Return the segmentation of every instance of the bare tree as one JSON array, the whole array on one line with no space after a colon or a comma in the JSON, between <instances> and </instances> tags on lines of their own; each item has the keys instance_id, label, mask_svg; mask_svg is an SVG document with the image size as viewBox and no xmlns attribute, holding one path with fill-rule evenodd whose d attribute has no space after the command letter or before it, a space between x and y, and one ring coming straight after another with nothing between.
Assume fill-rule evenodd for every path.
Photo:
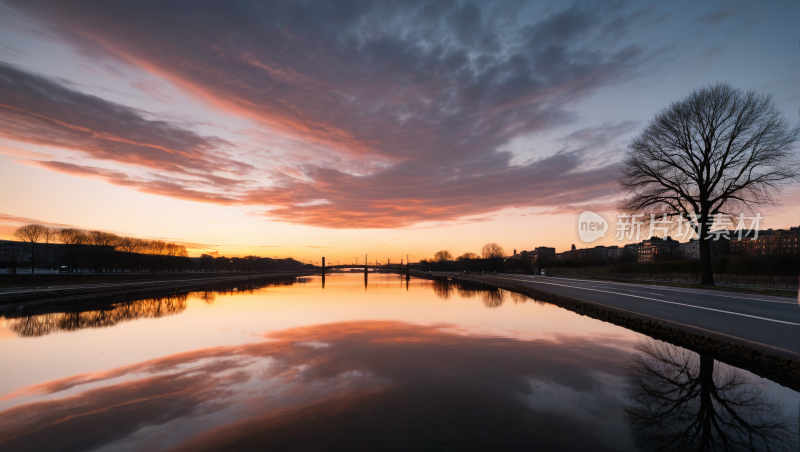
<instances>
[{"instance_id":1,"label":"bare tree","mask_svg":"<svg viewBox=\"0 0 800 452\"><path fill-rule=\"evenodd\" d=\"M141 256L136 255L138 254L146 254L151 252L151 242L146 239L136 238L132 238L132 250L133 256L136 262L137 271L141 270L140 261ZM131 268L131 272L133 273L133 268Z\"/></svg>"},{"instance_id":2,"label":"bare tree","mask_svg":"<svg viewBox=\"0 0 800 452\"><path fill-rule=\"evenodd\" d=\"M669 451L705 451L709 450L752 451L770 451L797 450L797 435L793 430L797 421L780 401L766 395L761 385L752 381L742 372L735 368L682 348L648 338L641 341L635 348L639 351L629 363L629 385L625 395L631 404L623 407L635 443L640 450Z\"/></svg>"},{"instance_id":3,"label":"bare tree","mask_svg":"<svg viewBox=\"0 0 800 452\"><path fill-rule=\"evenodd\" d=\"M80 263L80 259L87 246L89 243L89 236L85 230L73 228L66 228L58 230L59 240L66 245L68 258L70 265L70 273L76 270Z\"/></svg>"},{"instance_id":4,"label":"bare tree","mask_svg":"<svg viewBox=\"0 0 800 452\"><path fill-rule=\"evenodd\" d=\"M48 248L51 243L55 244L58 239L58 230L49 227L45 227L43 237L45 245L45 264L49 269L49 257ZM56 248L54 248L53 259L53 266L55 266L56 260Z\"/></svg>"},{"instance_id":5,"label":"bare tree","mask_svg":"<svg viewBox=\"0 0 800 452\"><path fill-rule=\"evenodd\" d=\"M158 256L162 256L166 254L168 245L165 241L155 240L150 242L150 252Z\"/></svg>"},{"instance_id":6,"label":"bare tree","mask_svg":"<svg viewBox=\"0 0 800 452\"><path fill-rule=\"evenodd\" d=\"M685 98L660 111L629 144L621 166L620 191L627 196L619 204L619 211L630 214L644 214L647 222L651 214L690 219L695 225L700 244L701 284L713 285L709 232L716 215L752 212L759 205L777 205L776 199L786 186L800 177L794 147L800 136L800 127L792 128L786 115L774 106L771 95L760 95L753 91L745 92L726 83L718 83L695 91Z\"/></svg>"},{"instance_id":7,"label":"bare tree","mask_svg":"<svg viewBox=\"0 0 800 452\"><path fill-rule=\"evenodd\" d=\"M478 259L476 258L480 257L475 253L471 252L465 252L460 256L455 259L459 261L468 260Z\"/></svg>"},{"instance_id":8,"label":"bare tree","mask_svg":"<svg viewBox=\"0 0 800 452\"><path fill-rule=\"evenodd\" d=\"M501 258L505 256L504 248L495 242L491 242L484 245L481 250L481 255L483 259Z\"/></svg>"},{"instance_id":9,"label":"bare tree","mask_svg":"<svg viewBox=\"0 0 800 452\"><path fill-rule=\"evenodd\" d=\"M167 243L163 241L158 240L154 240L149 242L149 253L156 256L155 261L156 263L154 271L163 271L163 263L165 254L167 249Z\"/></svg>"},{"instance_id":10,"label":"bare tree","mask_svg":"<svg viewBox=\"0 0 800 452\"><path fill-rule=\"evenodd\" d=\"M184 245L179 245L175 243L167 243L166 245L165 254L171 258L182 257L188 257L188 253ZM255 256L246 256L244 261L247 261L255 259ZM173 267L172 269L174 273L176 263L178 262L172 259Z\"/></svg>"},{"instance_id":11,"label":"bare tree","mask_svg":"<svg viewBox=\"0 0 800 452\"><path fill-rule=\"evenodd\" d=\"M131 273L133 273L133 254L137 252L141 248L142 242L140 239L132 238L133 237L121 236L117 241L117 245L127 256L128 266Z\"/></svg>"},{"instance_id":12,"label":"bare tree","mask_svg":"<svg viewBox=\"0 0 800 452\"><path fill-rule=\"evenodd\" d=\"M453 255L447 250L440 250L435 253L433 257L433 261L435 262L439 262L452 261L453 259Z\"/></svg>"},{"instance_id":13,"label":"bare tree","mask_svg":"<svg viewBox=\"0 0 800 452\"><path fill-rule=\"evenodd\" d=\"M47 228L43 225L39 224L29 224L20 227L15 230L13 234L17 239L30 243L31 247L31 273L34 273L35 263L35 244L44 238L45 232Z\"/></svg>"},{"instance_id":14,"label":"bare tree","mask_svg":"<svg viewBox=\"0 0 800 452\"><path fill-rule=\"evenodd\" d=\"M114 234L102 231L93 230L88 232L88 239L91 244L96 247L97 258L95 264L95 273L102 273L103 263L103 253L106 247L113 245L117 241L118 237Z\"/></svg>"}]
</instances>

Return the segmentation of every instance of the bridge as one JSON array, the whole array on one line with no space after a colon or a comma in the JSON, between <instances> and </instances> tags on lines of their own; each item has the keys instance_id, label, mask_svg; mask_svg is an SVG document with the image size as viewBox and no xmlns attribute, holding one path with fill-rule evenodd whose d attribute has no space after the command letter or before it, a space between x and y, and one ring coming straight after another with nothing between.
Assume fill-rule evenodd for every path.
<instances>
[{"instance_id":1,"label":"bridge","mask_svg":"<svg viewBox=\"0 0 800 452\"><path fill-rule=\"evenodd\" d=\"M367 264L348 264L326 265L326 258L322 256L322 266L318 268L323 272L340 272L345 270L343 269L348 269L351 271L362 271L367 272L370 270L403 273L407 274L409 270L409 266L406 264L387 264L383 265L379 264L370 264L367 259L368 255L365 255L364 262Z\"/></svg>"},{"instance_id":2,"label":"bridge","mask_svg":"<svg viewBox=\"0 0 800 452\"><path fill-rule=\"evenodd\" d=\"M390 270L400 270L405 271L407 265L394 264L389 265L338 265L319 267L327 271L347 269L353 269L362 270L367 269Z\"/></svg>"}]
</instances>

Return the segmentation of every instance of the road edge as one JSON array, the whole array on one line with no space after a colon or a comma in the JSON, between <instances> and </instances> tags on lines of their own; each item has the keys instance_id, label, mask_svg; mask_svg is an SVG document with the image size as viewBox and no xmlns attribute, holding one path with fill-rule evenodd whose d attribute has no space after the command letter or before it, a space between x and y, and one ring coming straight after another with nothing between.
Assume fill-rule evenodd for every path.
<instances>
[{"instance_id":1,"label":"road edge","mask_svg":"<svg viewBox=\"0 0 800 452\"><path fill-rule=\"evenodd\" d=\"M794 390L800 391L800 355L788 350L709 330L662 319L586 300L562 295L515 283L505 279L488 276L459 274L448 278L455 282L468 282L485 284L525 295L537 300L553 304L576 313L625 328L711 357L725 363L751 372ZM438 277L421 272L411 272L411 276L442 281L443 277Z\"/></svg>"}]
</instances>

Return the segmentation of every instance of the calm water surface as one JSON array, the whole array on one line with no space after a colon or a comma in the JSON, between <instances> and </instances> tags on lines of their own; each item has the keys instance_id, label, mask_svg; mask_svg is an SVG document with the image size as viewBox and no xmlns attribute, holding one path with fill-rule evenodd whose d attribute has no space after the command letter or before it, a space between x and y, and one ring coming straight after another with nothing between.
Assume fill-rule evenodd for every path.
<instances>
[{"instance_id":1,"label":"calm water surface","mask_svg":"<svg viewBox=\"0 0 800 452\"><path fill-rule=\"evenodd\" d=\"M797 450L799 394L747 372L642 335L509 292L380 275L339 275L303 278L294 283L139 300L125 303L0 311L0 450L149 450L532 450L726 450Z\"/></svg>"}]
</instances>

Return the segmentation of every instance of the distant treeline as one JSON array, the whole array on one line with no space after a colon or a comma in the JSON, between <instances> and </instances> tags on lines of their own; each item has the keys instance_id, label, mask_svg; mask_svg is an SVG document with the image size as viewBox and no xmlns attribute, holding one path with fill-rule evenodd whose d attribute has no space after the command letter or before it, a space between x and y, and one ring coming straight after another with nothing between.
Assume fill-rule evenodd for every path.
<instances>
[{"instance_id":1,"label":"distant treeline","mask_svg":"<svg viewBox=\"0 0 800 452\"><path fill-rule=\"evenodd\" d=\"M800 255L793 253L782 254L725 256L712 259L713 273L718 283L739 287L768 288L797 290L800 276ZM701 276L700 259L643 263L632 262L603 265L566 266L556 263L546 266L547 274L552 275L607 278L614 279L655 280L699 283Z\"/></svg>"},{"instance_id":2,"label":"distant treeline","mask_svg":"<svg viewBox=\"0 0 800 452\"><path fill-rule=\"evenodd\" d=\"M15 272L17 267L27 267L33 272L37 269L60 269L63 265L71 272L103 272L156 273L183 271L251 271L296 270L307 266L293 259L274 259L249 256L243 258L211 257L190 259L185 246L171 242L116 235L108 232L73 228L53 228L39 224L28 224L17 229L13 236L24 243L16 247L7 245L0 266Z\"/></svg>"},{"instance_id":3,"label":"distant treeline","mask_svg":"<svg viewBox=\"0 0 800 452\"><path fill-rule=\"evenodd\" d=\"M662 276L672 274L695 279L700 277L700 261L696 259L643 263L622 260L612 264L596 261L578 262L574 261L562 262L547 262L540 265L549 274L599 276L612 278L627 275L645 275ZM748 276L762 276L768 278L787 278L796 282L800 272L800 255L793 253L782 254L726 256L712 259L713 274L740 278ZM459 259L443 261L423 261L418 264L420 271L493 272L530 273L535 270L529 259L513 259L509 257L499 257L486 259L477 258L471 259Z\"/></svg>"},{"instance_id":4,"label":"distant treeline","mask_svg":"<svg viewBox=\"0 0 800 452\"><path fill-rule=\"evenodd\" d=\"M255 256L235 257L231 258L225 257L213 257L205 255L198 259L193 259L193 262L199 271L214 272L228 271L241 272L285 271L306 270L316 269L316 267L310 264L304 264L292 258L280 259L275 259Z\"/></svg>"},{"instance_id":5,"label":"distant treeline","mask_svg":"<svg viewBox=\"0 0 800 452\"><path fill-rule=\"evenodd\" d=\"M524 272L532 269L529 260L506 258L508 257L496 257L492 258L480 258L433 261L423 260L416 264L411 264L412 267L418 267L420 271L445 271L460 272L464 271L469 272L505 272L510 271L515 272L518 270Z\"/></svg>"}]
</instances>

